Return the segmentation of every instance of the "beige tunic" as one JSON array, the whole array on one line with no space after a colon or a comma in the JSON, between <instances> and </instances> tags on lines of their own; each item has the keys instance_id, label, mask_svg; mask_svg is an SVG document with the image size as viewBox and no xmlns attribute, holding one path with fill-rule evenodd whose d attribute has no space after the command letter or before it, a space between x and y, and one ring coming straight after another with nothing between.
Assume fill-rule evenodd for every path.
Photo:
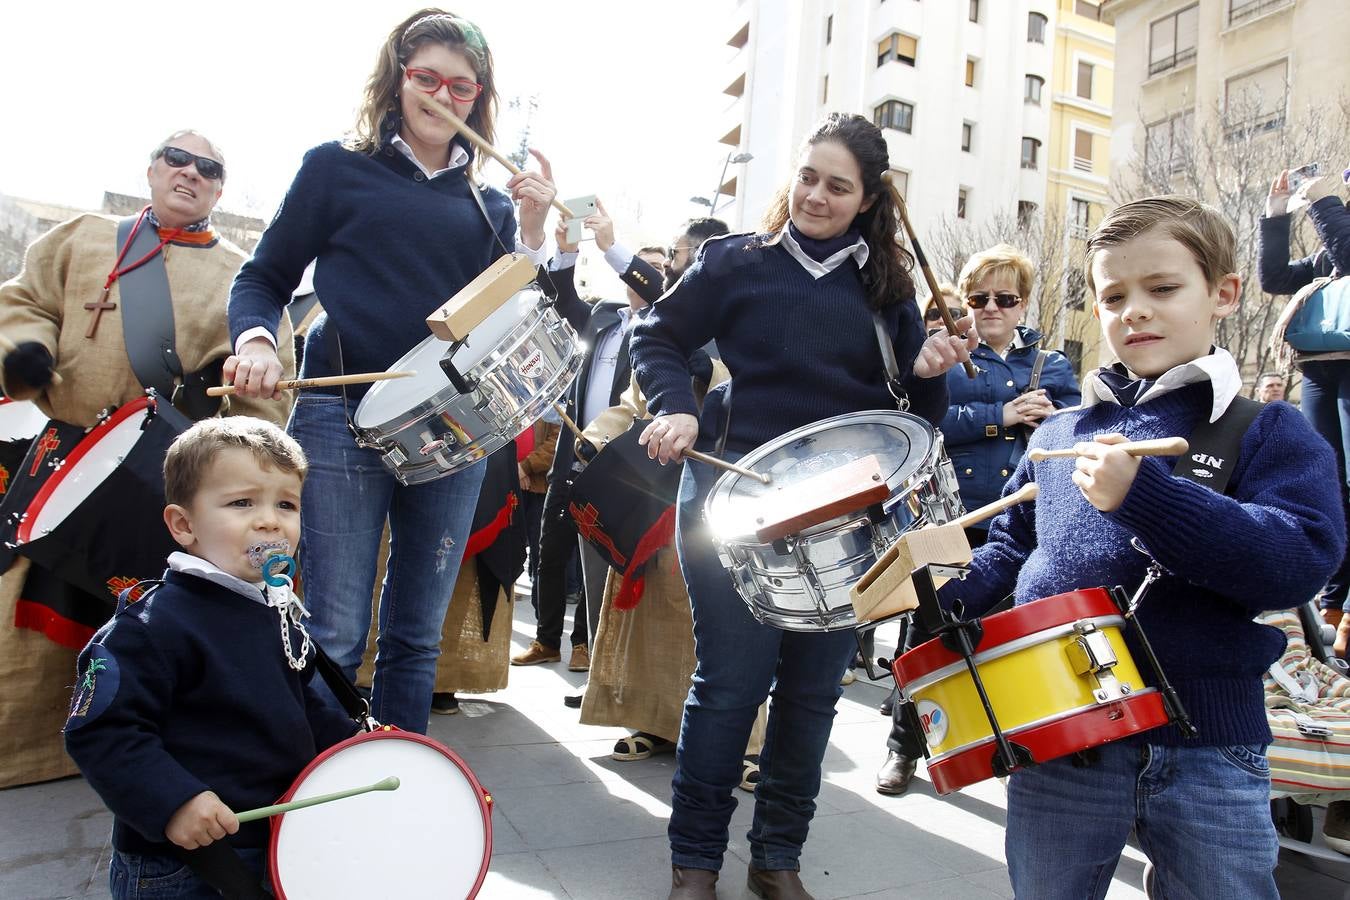
<instances>
[{"instance_id":1,"label":"beige tunic","mask_svg":"<svg viewBox=\"0 0 1350 900\"><path fill-rule=\"evenodd\" d=\"M116 260L116 219L90 213L59 225L29 246L22 271L0 287L0 334L16 343L38 341L52 353L63 382L32 398L49 417L91 426L101 410L128 402L143 394L127 358L122 332L120 292L114 285L109 298L118 308L104 311L93 339L84 337L93 313L82 307L99 299L106 276ZM64 753L61 735L75 673L76 652L59 646L38 633L13 627L15 607L28 570L28 561L20 557L0 579L0 788L70 775L76 770ZM221 239L213 246L168 245L165 260L173 298L177 351L186 372L193 372L231 351L225 307L230 285L246 256L235 246ZM236 401L228 408L231 413L255 415L284 425L292 400ZM289 325L283 321L279 353L287 374L295 370Z\"/></svg>"}]
</instances>

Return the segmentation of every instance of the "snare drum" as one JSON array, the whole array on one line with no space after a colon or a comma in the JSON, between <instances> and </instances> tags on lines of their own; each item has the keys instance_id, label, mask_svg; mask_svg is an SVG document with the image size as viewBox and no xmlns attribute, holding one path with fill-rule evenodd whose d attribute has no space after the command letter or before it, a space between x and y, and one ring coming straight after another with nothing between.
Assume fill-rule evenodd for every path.
<instances>
[{"instance_id":1,"label":"snare drum","mask_svg":"<svg viewBox=\"0 0 1350 900\"><path fill-rule=\"evenodd\" d=\"M391 370L413 370L416 376L379 382L370 387L356 410L354 420L360 445L382 451L382 460L402 485L428 482L468 467L514 440L562 395L581 367L585 352L575 333L540 291L531 288L517 292L457 344L430 336L395 363ZM450 353L456 385L440 363Z\"/></svg>"},{"instance_id":2,"label":"snare drum","mask_svg":"<svg viewBox=\"0 0 1350 900\"><path fill-rule=\"evenodd\" d=\"M465 763L451 749L421 735L386 727L347 739L323 752L299 775L281 803L361 786L395 775L401 783L397 790L373 792L286 813L273 819L270 860L273 887L279 900L330 900L341 897L387 897L402 900L452 900L475 897L487 873L492 847L491 798Z\"/></svg>"},{"instance_id":3,"label":"snare drum","mask_svg":"<svg viewBox=\"0 0 1350 900\"><path fill-rule=\"evenodd\" d=\"M94 426L75 446L36 493L17 527L18 552L90 594L109 599L108 614L119 591L140 580L158 577L163 572L166 556L179 548L163 523L164 494L162 468L169 444L192 423L162 398L144 397L125 404Z\"/></svg>"},{"instance_id":4,"label":"snare drum","mask_svg":"<svg viewBox=\"0 0 1350 900\"><path fill-rule=\"evenodd\" d=\"M973 656L995 715L1007 739L1028 749L1035 762L1045 762L1169 723L1159 691L1146 685L1123 638L1124 618L1104 588L1095 588L1046 597L982 619L984 634ZM895 680L916 711L925 736L928 772L938 793L945 794L993 776L995 735L963 658L935 638L900 656L893 665Z\"/></svg>"},{"instance_id":5,"label":"snare drum","mask_svg":"<svg viewBox=\"0 0 1350 900\"><path fill-rule=\"evenodd\" d=\"M955 475L943 449L941 435L922 419L899 411L868 411L829 418L794 430L744 456L738 465L772 477L770 486L731 471L719 478L705 501L704 514L721 561L757 620L786 630L829 631L852 627L856 622L849 590L904 531L927 524L942 524L962 513ZM757 520L771 497L868 455L876 458L890 494L878 507L841 515L768 544L756 538Z\"/></svg>"}]
</instances>

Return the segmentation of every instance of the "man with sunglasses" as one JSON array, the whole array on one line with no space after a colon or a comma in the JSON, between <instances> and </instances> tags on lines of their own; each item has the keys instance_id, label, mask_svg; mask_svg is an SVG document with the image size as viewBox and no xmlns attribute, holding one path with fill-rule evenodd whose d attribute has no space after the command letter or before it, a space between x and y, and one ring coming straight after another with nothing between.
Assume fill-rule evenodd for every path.
<instances>
[{"instance_id":1,"label":"man with sunglasses","mask_svg":"<svg viewBox=\"0 0 1350 900\"><path fill-rule=\"evenodd\" d=\"M729 228L722 220L708 217L690 219L668 249L666 269L666 289L674 285L693 262L697 252L707 239L729 233Z\"/></svg>"},{"instance_id":2,"label":"man with sunglasses","mask_svg":"<svg viewBox=\"0 0 1350 900\"><path fill-rule=\"evenodd\" d=\"M0 389L10 398L32 400L52 419L85 427L95 424L101 412L143 396L146 386L154 386L167 397L183 382L197 389L180 391L178 407L194 419L216 414L221 402L205 396L206 385L219 382L219 365L231 350L224 307L234 275L246 258L242 251L213 232L210 215L220 197L225 177L222 154L203 135L180 130L154 147L147 171L150 205L125 220L89 213L58 225L29 245L21 272L0 286ZM68 677L12 679L13 671L0 664L10 694L0 708L0 776L0 788L75 773L60 745L62 691L68 693ZM9 568L0 584L0 659L17 661L30 672L72 672L76 653L52 641L79 644L85 623L57 618L46 605L25 602L26 613L16 618L18 596L40 604L58 589L44 571L28 579L29 561L0 554L0 569ZM159 383L145 384L146 364L135 365L127 344L148 331L167 335L177 359L178 378L160 361ZM233 398L227 410L284 424L291 404ZM281 345L285 368L293 371L293 345L288 328ZM91 613L105 605L110 616L115 593L89 601ZM50 459L66 455L67 446L53 448Z\"/></svg>"}]
</instances>

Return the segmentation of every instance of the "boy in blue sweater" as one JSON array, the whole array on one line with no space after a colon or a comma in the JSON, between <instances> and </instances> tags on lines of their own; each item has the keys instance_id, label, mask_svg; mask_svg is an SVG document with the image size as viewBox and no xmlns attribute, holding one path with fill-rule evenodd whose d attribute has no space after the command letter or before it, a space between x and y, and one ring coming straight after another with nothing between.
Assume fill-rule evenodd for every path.
<instances>
[{"instance_id":1,"label":"boy in blue sweater","mask_svg":"<svg viewBox=\"0 0 1350 900\"><path fill-rule=\"evenodd\" d=\"M240 826L234 811L272 804L319 751L355 733L355 724L313 689L314 651L300 619L306 614L289 589L265 586L261 567L270 553L289 553L299 540L301 486L308 465L298 444L277 427L259 419L235 417L200 421L173 442L165 459L165 523L184 551L171 554L162 585L124 607L98 631L79 657L76 686L65 731L67 751L114 815L110 880L112 897L213 897L220 896L179 859L173 845L190 851L226 837L261 883L268 830L266 819Z\"/></svg>"},{"instance_id":2,"label":"boy in blue sweater","mask_svg":"<svg viewBox=\"0 0 1350 900\"><path fill-rule=\"evenodd\" d=\"M1191 199L1165 195L1125 204L1106 216L1087 243L1086 272L1105 340L1120 362L1085 378L1082 407L1048 417L1032 438L1031 447L1076 449L1077 459L1021 460L1004 492L1035 480L1040 495L995 519L987 545L976 549L969 578L943 588L943 601L960 596L971 616L983 613L1011 591L1019 605L1074 589L1104 585L1138 588L1152 560L1165 571L1139 606L1138 619L1199 732L1189 739L1171 725L1017 772L1010 778L1006 850L1015 895L1036 900L1102 898L1131 830L1154 865L1156 897L1278 898L1273 872L1279 847L1268 809L1269 773L1264 747L1271 741L1263 704L1261 675L1283 650L1283 634L1251 620L1264 610L1289 608L1314 596L1341 559L1346 534L1333 453L1294 407L1280 401L1265 405L1245 434L1226 493L1172 475L1173 459L1132 457L1115 446L1124 441L1190 435L1198 422L1221 416L1242 387L1237 363L1213 342L1218 321L1236 311L1240 295L1231 231L1212 209Z\"/></svg>"}]
</instances>

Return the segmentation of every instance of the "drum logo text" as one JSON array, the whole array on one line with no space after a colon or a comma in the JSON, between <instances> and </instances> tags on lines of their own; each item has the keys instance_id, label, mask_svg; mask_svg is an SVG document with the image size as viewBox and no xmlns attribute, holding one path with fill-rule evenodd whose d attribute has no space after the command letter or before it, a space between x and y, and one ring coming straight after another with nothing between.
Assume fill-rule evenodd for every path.
<instances>
[{"instance_id":1,"label":"drum logo text","mask_svg":"<svg viewBox=\"0 0 1350 900\"><path fill-rule=\"evenodd\" d=\"M941 707L929 700L919 700L917 704L917 710L927 743L931 746L937 746L943 743L947 735L948 729L948 717L945 711Z\"/></svg>"},{"instance_id":2,"label":"drum logo text","mask_svg":"<svg viewBox=\"0 0 1350 900\"><path fill-rule=\"evenodd\" d=\"M543 356L540 349L536 349L518 367L519 374L523 377L528 378L533 378L541 374L543 367Z\"/></svg>"}]
</instances>

